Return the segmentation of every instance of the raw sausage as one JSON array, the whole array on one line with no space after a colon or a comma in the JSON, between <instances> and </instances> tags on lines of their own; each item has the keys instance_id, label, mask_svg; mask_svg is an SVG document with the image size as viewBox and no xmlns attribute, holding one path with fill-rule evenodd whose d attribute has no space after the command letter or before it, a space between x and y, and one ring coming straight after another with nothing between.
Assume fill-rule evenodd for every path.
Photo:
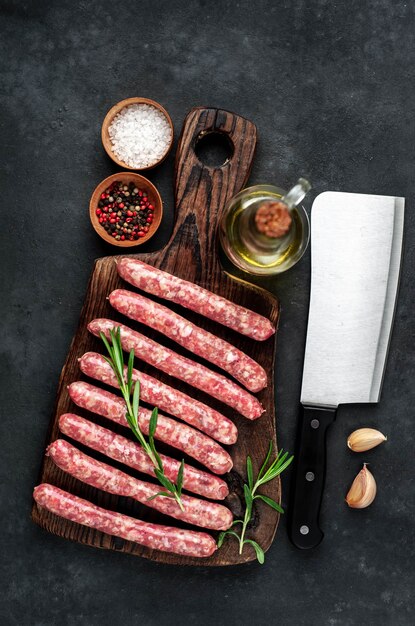
<instances>
[{"instance_id":1,"label":"raw sausage","mask_svg":"<svg viewBox=\"0 0 415 626\"><path fill-rule=\"evenodd\" d=\"M264 410L258 399L232 381L200 364L176 353L126 326L111 320L102 318L94 320L88 324L88 330L98 337L101 330L108 338L110 330L119 327L121 332L121 341L123 349L127 351L134 349L136 355L141 359L164 372L181 380L193 386L227 404L249 419L256 419L262 414Z\"/></svg>"},{"instance_id":2,"label":"raw sausage","mask_svg":"<svg viewBox=\"0 0 415 626\"><path fill-rule=\"evenodd\" d=\"M140 399L179 418L204 432L221 443L229 445L235 443L237 439L237 429L233 422L214 409L206 405L142 372L132 369L132 379L140 381ZM119 387L117 379L111 367L101 354L93 352L88 352L79 359L79 365L82 372L90 377L117 388Z\"/></svg>"},{"instance_id":3,"label":"raw sausage","mask_svg":"<svg viewBox=\"0 0 415 626\"><path fill-rule=\"evenodd\" d=\"M233 519L231 511L221 504L201 500L190 496L182 495L181 499L184 512L173 498L158 496L151 499L164 489L158 485L139 480L109 465L99 461L85 454L69 443L59 438L49 446L47 452L57 466L79 480L94 487L119 496L130 497L160 512L182 521L199 526L215 530L226 530L231 526Z\"/></svg>"},{"instance_id":4,"label":"raw sausage","mask_svg":"<svg viewBox=\"0 0 415 626\"><path fill-rule=\"evenodd\" d=\"M153 267L139 260L123 257L117 264L117 271L122 278L139 289L156 296L170 301L201 314L242 334L260 341L266 340L275 333L275 329L270 321L263 316L213 293L195 284Z\"/></svg>"},{"instance_id":5,"label":"raw sausage","mask_svg":"<svg viewBox=\"0 0 415 626\"><path fill-rule=\"evenodd\" d=\"M140 544L149 548L182 555L201 558L211 556L216 549L216 543L210 535L204 532L184 530L162 525L147 523L125 515L99 507L86 500L78 497L47 483L35 487L33 496L38 505L54 514L82 525L96 529L102 532Z\"/></svg>"},{"instance_id":6,"label":"raw sausage","mask_svg":"<svg viewBox=\"0 0 415 626\"><path fill-rule=\"evenodd\" d=\"M113 432L86 419L71 413L66 413L59 418L59 427L62 433L74 440L125 465L150 476L155 476L152 462L139 444ZM185 464L184 471L183 489L210 499L222 500L230 493L226 482L217 476ZM165 476L176 483L180 463L176 460L161 454Z\"/></svg>"},{"instance_id":7,"label":"raw sausage","mask_svg":"<svg viewBox=\"0 0 415 626\"><path fill-rule=\"evenodd\" d=\"M230 455L216 442L202 433L184 424L163 416L159 415L155 434L155 438L180 450L199 461L215 473L223 474L231 470L233 464ZM126 406L123 399L107 391L84 382L78 381L68 386L68 391L71 398L77 405L87 410L98 414L122 425L129 427L126 417ZM148 434L151 411L140 407L138 419L139 425L144 434Z\"/></svg>"},{"instance_id":8,"label":"raw sausage","mask_svg":"<svg viewBox=\"0 0 415 626\"><path fill-rule=\"evenodd\" d=\"M108 338L110 329L120 328L122 346L125 351L134 350L137 357L166 373L179 379L195 387L232 407L249 419L256 419L262 414L264 410L258 399L232 381L200 364L180 355L137 332L123 325L108 319L96 319L88 324L88 330L98 337L101 330Z\"/></svg>"},{"instance_id":9,"label":"raw sausage","mask_svg":"<svg viewBox=\"0 0 415 626\"><path fill-rule=\"evenodd\" d=\"M231 470L233 464L230 455L216 442L202 433L184 424L159 414L155 434L155 438L180 450L199 461L215 473L222 474ZM107 418L124 426L130 427L126 418L126 406L123 399L107 391L84 382L78 381L68 386L68 391L71 398L78 406ZM148 434L151 411L140 407L138 417L139 426L144 434Z\"/></svg>"},{"instance_id":10,"label":"raw sausage","mask_svg":"<svg viewBox=\"0 0 415 626\"><path fill-rule=\"evenodd\" d=\"M253 359L226 341L192 323L185 318L170 310L166 307L150 300L144 296L125 290L118 289L112 292L109 297L110 304L120 313L165 335L191 352L207 360L227 372L252 392L257 392L267 386L267 376L265 370Z\"/></svg>"}]
</instances>

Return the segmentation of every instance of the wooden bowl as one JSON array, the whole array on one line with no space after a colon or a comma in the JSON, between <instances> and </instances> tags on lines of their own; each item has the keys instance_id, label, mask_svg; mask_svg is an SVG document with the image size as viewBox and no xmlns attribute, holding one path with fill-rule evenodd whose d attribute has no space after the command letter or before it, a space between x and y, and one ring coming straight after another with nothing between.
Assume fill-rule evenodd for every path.
<instances>
[{"instance_id":1,"label":"wooden bowl","mask_svg":"<svg viewBox=\"0 0 415 626\"><path fill-rule=\"evenodd\" d=\"M106 115L102 124L101 137L104 148L110 158L121 167L131 170L135 170L142 171L154 168L164 160L172 147L173 141L173 134L174 130L172 121L166 110L158 103L150 99L137 97L132 97L119 102L110 109ZM171 128L171 140L164 154L160 159L149 166L141 168L133 168L117 158L112 149L112 145L109 136L108 129L114 118L122 109L131 104L146 104L154 106L157 109L164 114Z\"/></svg>"},{"instance_id":2,"label":"wooden bowl","mask_svg":"<svg viewBox=\"0 0 415 626\"><path fill-rule=\"evenodd\" d=\"M163 205L161 197L155 186L146 178L138 174L131 172L119 172L108 177L101 182L95 189L91 197L89 208L90 218L93 227L99 236L105 241L110 244L121 247L132 247L140 245L148 241L155 233L160 225L163 213ZM132 182L139 188L146 191L150 200L154 207L154 217L149 229L145 236L133 241L126 240L122 241L118 241L108 233L99 222L96 213L101 194L115 181L121 181L125 184Z\"/></svg>"}]
</instances>

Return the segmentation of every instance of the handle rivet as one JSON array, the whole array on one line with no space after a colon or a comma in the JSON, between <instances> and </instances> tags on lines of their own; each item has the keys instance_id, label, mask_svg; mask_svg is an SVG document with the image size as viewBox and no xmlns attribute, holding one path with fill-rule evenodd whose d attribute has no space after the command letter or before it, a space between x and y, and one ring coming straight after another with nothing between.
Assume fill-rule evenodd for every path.
<instances>
[{"instance_id":1,"label":"handle rivet","mask_svg":"<svg viewBox=\"0 0 415 626\"><path fill-rule=\"evenodd\" d=\"M320 423L318 419L313 419L310 424L312 429L318 429L320 425Z\"/></svg>"},{"instance_id":2,"label":"handle rivet","mask_svg":"<svg viewBox=\"0 0 415 626\"><path fill-rule=\"evenodd\" d=\"M307 535L309 532L309 527L306 525L302 525L300 528L300 533L303 535Z\"/></svg>"},{"instance_id":3,"label":"handle rivet","mask_svg":"<svg viewBox=\"0 0 415 626\"><path fill-rule=\"evenodd\" d=\"M307 472L305 476L306 480L310 482L314 481L315 477L314 473L312 472Z\"/></svg>"}]
</instances>

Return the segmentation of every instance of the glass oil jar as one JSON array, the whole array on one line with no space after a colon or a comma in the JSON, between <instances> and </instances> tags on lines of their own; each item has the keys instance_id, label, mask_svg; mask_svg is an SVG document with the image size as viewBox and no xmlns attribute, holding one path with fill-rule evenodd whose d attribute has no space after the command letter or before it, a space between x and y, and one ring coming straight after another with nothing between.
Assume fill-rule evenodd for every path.
<instances>
[{"instance_id":1,"label":"glass oil jar","mask_svg":"<svg viewBox=\"0 0 415 626\"><path fill-rule=\"evenodd\" d=\"M300 203L311 187L310 183L301 177L289 192L271 185L257 185L244 189L232 198L225 208L219 227L219 236L222 249L233 264L240 269L251 274L262 276L268 276L286 271L299 261L307 248L310 232L308 216Z\"/></svg>"}]
</instances>

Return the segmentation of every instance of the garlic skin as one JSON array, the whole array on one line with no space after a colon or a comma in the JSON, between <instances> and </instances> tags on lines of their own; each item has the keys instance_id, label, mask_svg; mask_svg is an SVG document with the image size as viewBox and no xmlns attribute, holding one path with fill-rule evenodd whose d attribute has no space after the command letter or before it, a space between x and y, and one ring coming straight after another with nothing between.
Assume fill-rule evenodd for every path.
<instances>
[{"instance_id":1,"label":"garlic skin","mask_svg":"<svg viewBox=\"0 0 415 626\"><path fill-rule=\"evenodd\" d=\"M346 497L346 501L349 507L359 509L367 508L375 499L377 488L375 479L373 475L367 468L366 464L364 464L362 470L357 475L354 480Z\"/></svg>"},{"instance_id":2,"label":"garlic skin","mask_svg":"<svg viewBox=\"0 0 415 626\"><path fill-rule=\"evenodd\" d=\"M350 449L355 452L361 452L369 450L379 445L388 439L386 436L378 430L370 428L363 428L356 430L350 434L347 440L347 444Z\"/></svg>"}]
</instances>

